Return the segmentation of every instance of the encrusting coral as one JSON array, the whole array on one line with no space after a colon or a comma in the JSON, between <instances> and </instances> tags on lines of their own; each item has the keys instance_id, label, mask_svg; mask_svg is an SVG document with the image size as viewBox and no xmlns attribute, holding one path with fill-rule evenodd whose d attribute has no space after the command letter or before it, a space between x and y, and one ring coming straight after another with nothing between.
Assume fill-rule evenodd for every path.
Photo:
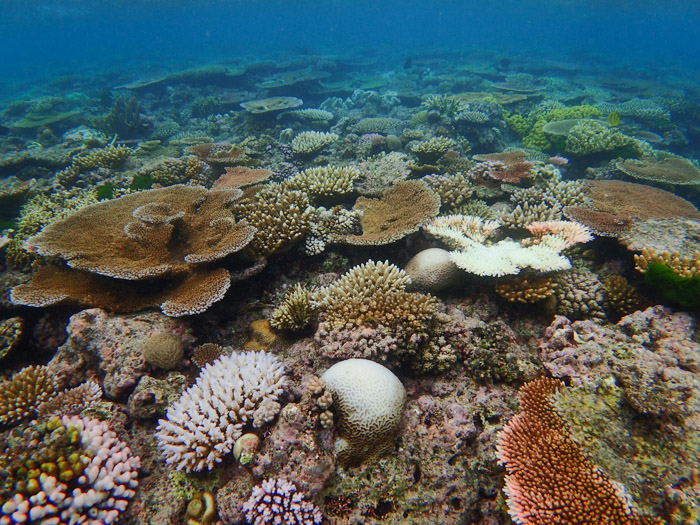
<instances>
[{"instance_id":1,"label":"encrusting coral","mask_svg":"<svg viewBox=\"0 0 700 525\"><path fill-rule=\"evenodd\" d=\"M341 436L335 441L335 449L338 461L347 465L357 465L371 458L379 456L389 451L393 446L393 439L398 431L406 399L405 389L401 382L390 370L375 362L362 359L349 359L337 363L324 372L321 378L325 383L325 389L333 395L333 406L338 417Z\"/></svg>"},{"instance_id":2,"label":"encrusting coral","mask_svg":"<svg viewBox=\"0 0 700 525\"><path fill-rule=\"evenodd\" d=\"M505 487L509 512L514 521L520 525L589 525L595 523L613 523L621 525L642 525L661 524L660 520L638 516L633 510L627 497L622 489L588 459L578 444L573 441L567 424L555 411L550 398L560 389L564 388L563 382L555 379L541 378L528 383L520 389L520 412L512 418L499 434L497 450L500 462L505 466L507 473Z\"/></svg>"},{"instance_id":3,"label":"encrusting coral","mask_svg":"<svg viewBox=\"0 0 700 525\"><path fill-rule=\"evenodd\" d=\"M176 403L168 408L166 419L159 420L156 436L160 448L168 464L173 464L177 470L193 471L210 470L232 450L236 440L242 435L245 427L259 428L274 418L280 407L277 401L285 386L284 369L275 356L264 352L244 352L222 357L203 368L195 384L187 389Z\"/></svg>"},{"instance_id":4,"label":"encrusting coral","mask_svg":"<svg viewBox=\"0 0 700 525\"><path fill-rule=\"evenodd\" d=\"M420 181L404 181L396 184L385 192L380 199L374 199L362 197L358 198L352 209L360 214L360 222L362 229L362 235L349 235L344 239L348 244L361 245L382 245L394 242L416 231L427 221L439 213L440 199L436 193L429 189L425 183Z\"/></svg>"}]
</instances>

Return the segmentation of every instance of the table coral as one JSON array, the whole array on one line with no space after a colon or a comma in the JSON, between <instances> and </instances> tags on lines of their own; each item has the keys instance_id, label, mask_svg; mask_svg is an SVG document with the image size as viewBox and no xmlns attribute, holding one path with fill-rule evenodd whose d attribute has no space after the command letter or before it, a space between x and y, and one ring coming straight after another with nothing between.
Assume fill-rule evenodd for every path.
<instances>
[{"instance_id":1,"label":"table coral","mask_svg":"<svg viewBox=\"0 0 700 525\"><path fill-rule=\"evenodd\" d=\"M437 215L440 207L440 198L436 193L429 189L425 183L420 181L403 181L397 183L385 192L380 199L373 199L360 196L352 209L360 214L361 235L349 235L344 239L348 244L361 245L382 245L394 242L416 231L428 220Z\"/></svg>"}]
</instances>

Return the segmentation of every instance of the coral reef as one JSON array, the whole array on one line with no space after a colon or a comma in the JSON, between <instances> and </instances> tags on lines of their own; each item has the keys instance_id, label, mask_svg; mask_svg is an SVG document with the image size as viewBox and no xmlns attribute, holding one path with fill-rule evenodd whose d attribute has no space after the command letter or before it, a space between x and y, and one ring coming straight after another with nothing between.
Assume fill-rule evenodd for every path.
<instances>
[{"instance_id":1,"label":"coral reef","mask_svg":"<svg viewBox=\"0 0 700 525\"><path fill-rule=\"evenodd\" d=\"M416 231L428 220L437 215L440 207L440 200L438 195L427 187L425 183L418 181L406 181L397 183L383 194L381 199L373 199L362 197L358 198L352 209L360 214L361 235L349 235L344 239L348 244L361 245L380 245L392 243Z\"/></svg>"},{"instance_id":2,"label":"coral reef","mask_svg":"<svg viewBox=\"0 0 700 525\"><path fill-rule=\"evenodd\" d=\"M184 349L181 338L174 334L165 332L151 335L146 338L141 347L141 351L146 362L151 365L162 369L169 370L176 368L182 360L184 355Z\"/></svg>"},{"instance_id":3,"label":"coral reef","mask_svg":"<svg viewBox=\"0 0 700 525\"><path fill-rule=\"evenodd\" d=\"M200 471L204 468L210 469L232 450L236 440L243 434L242 429L249 424L257 429L274 418L280 407L277 401L285 386L284 369L275 356L262 352L245 352L222 357L213 363L204 367L196 383L185 391L178 402L168 408L166 419L160 419L156 435L159 446L168 463L174 465L177 470Z\"/></svg>"},{"instance_id":4,"label":"coral reef","mask_svg":"<svg viewBox=\"0 0 700 525\"><path fill-rule=\"evenodd\" d=\"M295 485L287 480L279 479L267 479L253 489L250 499L242 506L248 524L255 525L262 525L278 523L293 525L312 525L322 523L323 518L319 509L314 505L304 500L303 494L297 491Z\"/></svg>"},{"instance_id":5,"label":"coral reef","mask_svg":"<svg viewBox=\"0 0 700 525\"><path fill-rule=\"evenodd\" d=\"M388 452L393 446L393 438L398 430L406 399L405 389L401 382L390 370L375 362L362 359L349 359L335 364L323 373L321 378L325 383L325 389L332 394L334 407L338 418L341 437L336 440L335 447L337 458L342 464L355 465Z\"/></svg>"},{"instance_id":6,"label":"coral reef","mask_svg":"<svg viewBox=\"0 0 700 525\"><path fill-rule=\"evenodd\" d=\"M335 133L331 133L312 131L305 131L295 136L290 145L295 155L302 156L312 156L318 153L338 140L339 136Z\"/></svg>"},{"instance_id":7,"label":"coral reef","mask_svg":"<svg viewBox=\"0 0 700 525\"><path fill-rule=\"evenodd\" d=\"M39 405L52 397L56 392L57 386L47 367L34 365L23 368L9 379L0 382L0 425L5 425L17 423L35 413Z\"/></svg>"},{"instance_id":8,"label":"coral reef","mask_svg":"<svg viewBox=\"0 0 700 525\"><path fill-rule=\"evenodd\" d=\"M314 312L310 304L310 292L300 284L298 282L284 297L279 305L273 312L269 323L276 329L293 330L301 330L308 324L314 316Z\"/></svg>"}]
</instances>

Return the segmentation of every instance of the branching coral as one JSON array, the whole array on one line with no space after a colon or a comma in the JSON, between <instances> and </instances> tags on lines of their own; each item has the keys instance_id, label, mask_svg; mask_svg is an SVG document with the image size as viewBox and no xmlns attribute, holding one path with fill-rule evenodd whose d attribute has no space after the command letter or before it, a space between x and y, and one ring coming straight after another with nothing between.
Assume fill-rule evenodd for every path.
<instances>
[{"instance_id":1,"label":"branching coral","mask_svg":"<svg viewBox=\"0 0 700 525\"><path fill-rule=\"evenodd\" d=\"M553 295L555 291L551 278L546 277L533 279L528 277L515 277L513 279L495 286L495 291L509 302L530 303L541 301Z\"/></svg>"},{"instance_id":2,"label":"branching coral","mask_svg":"<svg viewBox=\"0 0 700 525\"><path fill-rule=\"evenodd\" d=\"M186 390L178 401L168 409L166 419L160 419L156 435L159 446L169 464L174 464L177 470L200 471L204 468L211 469L222 460L223 456L230 452L246 426L261 427L273 417L279 409L278 398L285 386L284 369L275 356L264 352L246 352L224 357L203 368L195 384Z\"/></svg>"},{"instance_id":3,"label":"branching coral","mask_svg":"<svg viewBox=\"0 0 700 525\"><path fill-rule=\"evenodd\" d=\"M499 224L495 221L483 221L480 217L453 215L435 218L424 228L430 233L442 239L456 251L450 252L450 258L457 266L470 273L482 276L498 276L518 274L523 267L543 272L556 271L570 268L570 261L559 252L570 246L575 239L566 237L563 233L570 229L563 226L551 229L552 233L545 236L535 236L518 243L509 239L487 244Z\"/></svg>"},{"instance_id":4,"label":"branching coral","mask_svg":"<svg viewBox=\"0 0 700 525\"><path fill-rule=\"evenodd\" d=\"M295 485L287 480L277 479L267 479L253 489L251 496L243 506L246 522L251 525L285 524L290 525L317 525L322 523L323 517L319 509L311 503L304 500L304 495L296 490Z\"/></svg>"},{"instance_id":5,"label":"branching coral","mask_svg":"<svg viewBox=\"0 0 700 525\"><path fill-rule=\"evenodd\" d=\"M431 164L435 162L449 150L456 147L457 143L452 139L445 137L433 137L433 138L415 143L411 147L411 152L415 154L421 164Z\"/></svg>"},{"instance_id":6,"label":"branching coral","mask_svg":"<svg viewBox=\"0 0 700 525\"><path fill-rule=\"evenodd\" d=\"M103 422L88 418L64 416L63 418L55 417L45 423L33 424L24 430L16 444L0 453L1 476L0 497L5 503L0 508L0 523L47 523L57 524L80 523L98 523L108 525L115 523L135 493L140 458L131 454L129 447ZM26 448L25 443L33 443L34 447Z\"/></svg>"},{"instance_id":7,"label":"branching coral","mask_svg":"<svg viewBox=\"0 0 700 525\"><path fill-rule=\"evenodd\" d=\"M473 184L468 176L461 172L454 173L456 174L442 175L433 174L422 177L429 187L439 195L443 209L451 209L459 206L468 201L474 191Z\"/></svg>"},{"instance_id":8,"label":"branching coral","mask_svg":"<svg viewBox=\"0 0 700 525\"><path fill-rule=\"evenodd\" d=\"M334 197L352 192L354 183L360 177L360 172L356 168L348 167L326 166L307 169L292 177L285 180L282 184L290 189L302 191L311 197L321 198Z\"/></svg>"},{"instance_id":9,"label":"branching coral","mask_svg":"<svg viewBox=\"0 0 700 525\"><path fill-rule=\"evenodd\" d=\"M270 323L275 329L300 330L310 322L313 317L314 313L309 301L310 294L308 290L298 283L285 295L285 296L277 308L273 311Z\"/></svg>"},{"instance_id":10,"label":"branching coral","mask_svg":"<svg viewBox=\"0 0 700 525\"><path fill-rule=\"evenodd\" d=\"M394 242L416 231L428 220L438 214L440 206L439 196L420 181L406 181L398 183L382 195L381 199L373 199L362 197L358 198L353 209L360 213L360 223L363 231L362 235L350 235L346 237L346 242L350 244L363 245L382 245Z\"/></svg>"},{"instance_id":11,"label":"branching coral","mask_svg":"<svg viewBox=\"0 0 700 525\"><path fill-rule=\"evenodd\" d=\"M405 288L410 283L410 279L404 271L387 262L375 262L371 260L364 264L354 267L334 283L311 292L311 305L324 312L324 321L330 326L342 327L349 324L357 326L365 325L372 326L382 325L391 327L402 326L415 331L423 331L436 312L437 302L432 296L406 292Z\"/></svg>"},{"instance_id":12,"label":"branching coral","mask_svg":"<svg viewBox=\"0 0 700 525\"><path fill-rule=\"evenodd\" d=\"M251 198L238 204L234 208L234 213L240 220L244 220L258 230L246 251L246 255L252 258L266 257L272 254L290 249L293 244L302 237L309 227L309 221L311 214L308 197L305 193L287 188L283 185L272 185L258 192Z\"/></svg>"},{"instance_id":13,"label":"branching coral","mask_svg":"<svg viewBox=\"0 0 700 525\"><path fill-rule=\"evenodd\" d=\"M520 391L520 411L504 428L499 435L497 449L500 462L505 466L507 474L504 488L511 517L520 525L589 525L593 523L611 523L628 525L661 524L660 520L642 517L635 514L626 495L603 471L596 467L572 439L567 423L555 412L550 397L565 386L560 380L542 378L527 383Z\"/></svg>"},{"instance_id":14,"label":"branching coral","mask_svg":"<svg viewBox=\"0 0 700 525\"><path fill-rule=\"evenodd\" d=\"M306 132L299 133L292 141L290 145L295 155L300 156L312 156L334 143L339 138L337 134L331 133L312 131L304 131Z\"/></svg>"},{"instance_id":15,"label":"branching coral","mask_svg":"<svg viewBox=\"0 0 700 525\"><path fill-rule=\"evenodd\" d=\"M585 269L576 269L556 276L554 283L556 288L557 312L571 319L594 319L604 322L606 318L605 310L606 302L606 294L602 283L595 273Z\"/></svg>"},{"instance_id":16,"label":"branching coral","mask_svg":"<svg viewBox=\"0 0 700 525\"><path fill-rule=\"evenodd\" d=\"M52 397L56 392L56 384L47 367L43 366L28 366L19 371L10 378L0 383L0 425L6 425L16 423L35 413L38 406Z\"/></svg>"}]
</instances>

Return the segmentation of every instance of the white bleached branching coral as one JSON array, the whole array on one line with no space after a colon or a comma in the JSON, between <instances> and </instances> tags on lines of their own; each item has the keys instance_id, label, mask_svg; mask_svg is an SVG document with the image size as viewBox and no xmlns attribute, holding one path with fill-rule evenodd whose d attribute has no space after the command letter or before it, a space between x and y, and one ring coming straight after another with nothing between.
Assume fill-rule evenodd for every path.
<instances>
[{"instance_id":1,"label":"white bleached branching coral","mask_svg":"<svg viewBox=\"0 0 700 525\"><path fill-rule=\"evenodd\" d=\"M204 468L210 469L232 450L236 440L242 435L245 427L260 427L271 420L279 410L278 397L283 391L286 382L283 367L276 357L266 352L245 352L223 357L203 368L195 384L187 389L176 403L168 409L166 419L160 419L156 435L159 446L168 463L175 465L176 470L200 471Z\"/></svg>"},{"instance_id":2,"label":"white bleached branching coral","mask_svg":"<svg viewBox=\"0 0 700 525\"><path fill-rule=\"evenodd\" d=\"M587 242L591 237L590 232L585 228L577 224L560 221L536 224L531 231L534 236L519 242L507 239L496 242L488 242L498 227L497 221L485 221L478 217L470 216L450 215L434 219L424 227L430 233L440 238L454 250L450 254L451 260L459 267L468 272L481 276L491 276L498 277L517 274L526 267L539 272L561 271L571 267L570 261L560 252L579 242Z\"/></svg>"},{"instance_id":3,"label":"white bleached branching coral","mask_svg":"<svg viewBox=\"0 0 700 525\"><path fill-rule=\"evenodd\" d=\"M253 525L281 524L290 525L312 525L322 523L323 519L321 512L314 504L304 500L304 495L296 490L295 485L287 480L279 479L266 479L259 485L255 486L250 497L241 510L245 513L246 523Z\"/></svg>"}]
</instances>

